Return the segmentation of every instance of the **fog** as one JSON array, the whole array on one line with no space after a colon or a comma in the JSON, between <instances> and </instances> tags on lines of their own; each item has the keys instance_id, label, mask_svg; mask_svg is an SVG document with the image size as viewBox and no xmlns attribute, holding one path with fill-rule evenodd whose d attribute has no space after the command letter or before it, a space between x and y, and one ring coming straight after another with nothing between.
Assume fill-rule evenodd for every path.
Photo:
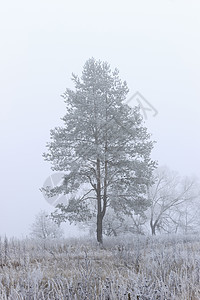
<instances>
[{"instance_id":1,"label":"fog","mask_svg":"<svg viewBox=\"0 0 200 300\"><path fill-rule=\"evenodd\" d=\"M1 35L0 78L1 82L0 97L1 108L0 113L1 149L0 161L1 171L1 190L0 235L16 236L20 237L28 234L30 225L34 220L35 215L42 209L50 212L54 209L44 198L40 190L47 177L52 174L49 163L43 160L42 153L47 150L45 146L49 139L49 130L62 123L60 119L65 113L65 104L60 96L67 87L73 88L71 80L71 73L80 74L85 61L91 57L109 62L112 68L118 67L122 79L127 81L130 90L129 97L138 91L159 113L154 117L152 111L147 111L146 125L156 143L151 157L158 161L159 165L166 165L184 175L194 174L200 177L200 162L199 158L200 148L199 130L200 124L199 112L200 106L199 100L200 96L199 82L200 74L200 21L199 16L200 2L196 0L189 1L179 0L101 1L53 1L47 0L28 2L30 1L14 0L1 3L0 20L0 31ZM70 236L76 230L69 227L68 232Z\"/></svg>"}]
</instances>

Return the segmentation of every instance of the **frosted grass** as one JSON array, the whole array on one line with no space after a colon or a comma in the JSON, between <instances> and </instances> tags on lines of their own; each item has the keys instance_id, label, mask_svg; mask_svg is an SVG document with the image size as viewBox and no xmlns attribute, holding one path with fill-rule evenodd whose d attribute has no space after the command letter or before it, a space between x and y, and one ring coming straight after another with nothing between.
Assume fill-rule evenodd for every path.
<instances>
[{"instance_id":1,"label":"frosted grass","mask_svg":"<svg viewBox=\"0 0 200 300\"><path fill-rule=\"evenodd\" d=\"M1 239L0 246L0 299L31 299L73 299L98 299L105 300L140 299L144 300L169 299L191 300L200 299L200 236L182 236L178 235L151 237L127 235L122 238L105 239L103 249L93 240L88 238L39 241L28 239L23 240L11 239Z\"/></svg>"}]
</instances>

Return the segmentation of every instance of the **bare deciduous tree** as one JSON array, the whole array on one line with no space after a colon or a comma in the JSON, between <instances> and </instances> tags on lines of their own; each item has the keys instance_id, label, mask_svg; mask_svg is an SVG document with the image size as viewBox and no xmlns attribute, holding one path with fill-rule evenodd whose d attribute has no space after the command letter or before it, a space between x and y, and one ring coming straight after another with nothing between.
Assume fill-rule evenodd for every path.
<instances>
[{"instance_id":1,"label":"bare deciduous tree","mask_svg":"<svg viewBox=\"0 0 200 300\"><path fill-rule=\"evenodd\" d=\"M40 239L55 238L59 238L63 236L63 232L61 228L55 222L49 218L48 214L44 211L42 211L37 215L36 215L34 223L31 226L30 230L30 234L33 238Z\"/></svg>"},{"instance_id":2,"label":"bare deciduous tree","mask_svg":"<svg viewBox=\"0 0 200 300\"><path fill-rule=\"evenodd\" d=\"M199 195L196 182L194 179L186 177L182 178L179 176L177 172L171 171L166 167L160 167L154 171L154 183L148 190L148 197L151 202L151 206L149 211L150 217L150 226L152 235L156 235L156 229L163 229L167 230L173 222L177 226L178 217L180 219L181 216L178 212L177 208L179 208L187 203L189 203L198 197Z\"/></svg>"}]
</instances>

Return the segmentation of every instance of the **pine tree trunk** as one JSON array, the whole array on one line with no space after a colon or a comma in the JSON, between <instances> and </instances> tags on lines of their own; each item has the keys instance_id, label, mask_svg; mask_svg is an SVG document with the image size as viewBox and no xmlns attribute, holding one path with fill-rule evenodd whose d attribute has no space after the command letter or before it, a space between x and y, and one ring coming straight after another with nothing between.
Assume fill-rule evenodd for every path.
<instances>
[{"instance_id":1,"label":"pine tree trunk","mask_svg":"<svg viewBox=\"0 0 200 300\"><path fill-rule=\"evenodd\" d=\"M102 231L102 218L101 214L98 214L97 217L97 239L98 243L103 244Z\"/></svg>"},{"instance_id":2,"label":"pine tree trunk","mask_svg":"<svg viewBox=\"0 0 200 300\"><path fill-rule=\"evenodd\" d=\"M100 161L101 160L97 159L97 241L101 244L103 243L102 232L102 222L103 218L102 213L101 194L101 189L100 172Z\"/></svg>"}]
</instances>

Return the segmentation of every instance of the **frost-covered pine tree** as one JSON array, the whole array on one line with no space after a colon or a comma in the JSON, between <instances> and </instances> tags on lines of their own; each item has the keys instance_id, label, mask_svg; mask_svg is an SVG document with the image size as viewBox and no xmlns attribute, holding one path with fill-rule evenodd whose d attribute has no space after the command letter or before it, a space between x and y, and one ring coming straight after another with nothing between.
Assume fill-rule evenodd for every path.
<instances>
[{"instance_id":1,"label":"frost-covered pine tree","mask_svg":"<svg viewBox=\"0 0 200 300\"><path fill-rule=\"evenodd\" d=\"M108 206L112 207L116 213L120 213L131 216L134 212L138 214L143 213L149 205L146 195L147 185L151 184L151 177L155 164L150 158L153 143L143 124L142 118L138 106L133 109L124 103L128 92L127 83L121 81L117 68L112 72L108 63L99 61L92 58L85 63L81 78L72 74L72 79L75 85L75 90L67 89L63 95L66 105L66 113L63 118L64 126L51 130L51 142L47 144L48 153L44 154L45 160L52 162L52 170L65 172L62 185L52 189L46 189L46 193L51 196L63 193L70 196L68 205L60 204L53 215L60 222L67 220L74 222L83 222L96 215L97 221L97 242L102 243L102 222Z\"/></svg>"}]
</instances>

